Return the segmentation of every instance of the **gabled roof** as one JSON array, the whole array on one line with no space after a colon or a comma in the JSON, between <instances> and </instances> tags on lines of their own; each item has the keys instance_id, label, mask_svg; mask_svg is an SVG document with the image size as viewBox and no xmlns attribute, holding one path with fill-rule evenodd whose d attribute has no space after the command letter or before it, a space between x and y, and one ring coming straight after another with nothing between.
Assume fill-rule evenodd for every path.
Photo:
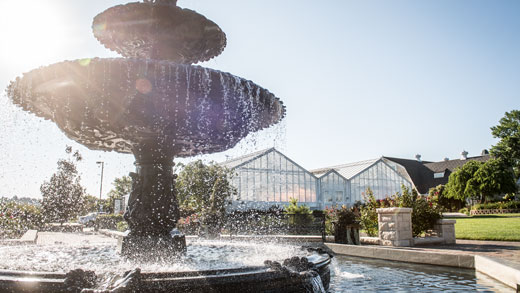
<instances>
[{"instance_id":1,"label":"gabled roof","mask_svg":"<svg viewBox=\"0 0 520 293\"><path fill-rule=\"evenodd\" d=\"M383 157L386 159L394 162L404 167L409 176L418 192L422 194L427 193L432 183L430 182L434 179L433 176L433 172L424 166L424 162L420 162L416 160L388 157Z\"/></svg>"},{"instance_id":2,"label":"gabled roof","mask_svg":"<svg viewBox=\"0 0 520 293\"><path fill-rule=\"evenodd\" d=\"M465 160L457 159L438 162L422 162L415 160L397 158L387 157L383 157L401 165L405 168L419 193L423 194L428 193L429 189L440 184L446 184L448 181L449 175L457 168L472 160L483 162L489 160L490 156L488 155L481 156L469 157ZM438 178L434 178L434 173L439 173L441 172L445 172L444 177Z\"/></svg>"},{"instance_id":3,"label":"gabled roof","mask_svg":"<svg viewBox=\"0 0 520 293\"><path fill-rule=\"evenodd\" d=\"M350 179L364 170L371 166L375 163L381 159L373 159L346 164L311 170L310 172L314 174L315 176L320 177L332 170L334 170L346 179Z\"/></svg>"},{"instance_id":4,"label":"gabled roof","mask_svg":"<svg viewBox=\"0 0 520 293\"><path fill-rule=\"evenodd\" d=\"M483 162L489 161L490 157L489 155L486 155L482 156L469 157L465 160L458 159L452 160L442 161L440 162L426 163L423 165L434 172L443 172L446 170L453 172L456 168L461 166L471 160Z\"/></svg>"},{"instance_id":5,"label":"gabled roof","mask_svg":"<svg viewBox=\"0 0 520 293\"><path fill-rule=\"evenodd\" d=\"M268 153L276 149L272 148L269 148L267 149L266 149L255 152L242 156L228 160L218 164L220 165L227 168L232 169L238 167L251 161Z\"/></svg>"},{"instance_id":6,"label":"gabled roof","mask_svg":"<svg viewBox=\"0 0 520 293\"><path fill-rule=\"evenodd\" d=\"M295 166L312 177L316 178L316 176L312 173L282 153L277 150L273 146L273 148L266 149L249 154L241 156L218 164L221 166L226 167L230 169L234 169L239 168L255 160L272 152L276 153Z\"/></svg>"}]
</instances>

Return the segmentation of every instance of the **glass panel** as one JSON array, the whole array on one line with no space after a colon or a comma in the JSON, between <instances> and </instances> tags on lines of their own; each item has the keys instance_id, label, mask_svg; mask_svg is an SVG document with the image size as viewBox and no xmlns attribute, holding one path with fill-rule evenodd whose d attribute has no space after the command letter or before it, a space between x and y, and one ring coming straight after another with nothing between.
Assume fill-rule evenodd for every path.
<instances>
[{"instance_id":1,"label":"glass panel","mask_svg":"<svg viewBox=\"0 0 520 293\"><path fill-rule=\"evenodd\" d=\"M337 191L335 192L336 194L336 202L343 202L343 191Z\"/></svg>"}]
</instances>

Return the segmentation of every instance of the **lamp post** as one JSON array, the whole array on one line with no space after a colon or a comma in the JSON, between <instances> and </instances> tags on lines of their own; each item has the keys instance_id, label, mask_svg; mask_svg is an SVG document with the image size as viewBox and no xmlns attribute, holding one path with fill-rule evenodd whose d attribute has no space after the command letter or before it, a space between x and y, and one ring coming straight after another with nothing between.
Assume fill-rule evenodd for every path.
<instances>
[{"instance_id":1,"label":"lamp post","mask_svg":"<svg viewBox=\"0 0 520 293\"><path fill-rule=\"evenodd\" d=\"M104 167L104 161L97 161L96 164L101 165L101 173L100 190L99 198L100 200L100 211L102 211L102 206L101 202L102 196L103 177Z\"/></svg>"}]
</instances>

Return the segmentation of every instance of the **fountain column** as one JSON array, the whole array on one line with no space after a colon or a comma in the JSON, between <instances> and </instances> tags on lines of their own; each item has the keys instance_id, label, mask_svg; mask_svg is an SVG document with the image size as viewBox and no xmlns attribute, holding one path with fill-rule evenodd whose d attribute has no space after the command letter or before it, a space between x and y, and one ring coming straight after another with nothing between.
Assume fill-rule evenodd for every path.
<instances>
[{"instance_id":1,"label":"fountain column","mask_svg":"<svg viewBox=\"0 0 520 293\"><path fill-rule=\"evenodd\" d=\"M186 249L185 236L181 234L175 229L179 214L178 204L175 191L175 181L176 176L173 172L173 161L174 155L170 147L163 146L160 139L149 139L139 143L132 149L136 159L136 172L129 173L132 178L132 187L127 208L124 217L128 223L130 231L128 235L120 239L118 248L123 255L133 258L154 258L183 253Z\"/></svg>"}]
</instances>

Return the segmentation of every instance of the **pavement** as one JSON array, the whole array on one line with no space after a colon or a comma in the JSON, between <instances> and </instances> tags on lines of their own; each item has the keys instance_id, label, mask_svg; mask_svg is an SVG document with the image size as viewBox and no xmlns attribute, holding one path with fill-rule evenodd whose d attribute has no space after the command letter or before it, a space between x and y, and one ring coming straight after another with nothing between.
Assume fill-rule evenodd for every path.
<instances>
[{"instance_id":1,"label":"pavement","mask_svg":"<svg viewBox=\"0 0 520 293\"><path fill-rule=\"evenodd\" d=\"M417 250L437 252L453 254L479 255L489 257L507 264L510 266L520 270L520 242L496 241L461 240L457 239L455 244L448 245L428 246L416 246L411 249Z\"/></svg>"}]
</instances>

